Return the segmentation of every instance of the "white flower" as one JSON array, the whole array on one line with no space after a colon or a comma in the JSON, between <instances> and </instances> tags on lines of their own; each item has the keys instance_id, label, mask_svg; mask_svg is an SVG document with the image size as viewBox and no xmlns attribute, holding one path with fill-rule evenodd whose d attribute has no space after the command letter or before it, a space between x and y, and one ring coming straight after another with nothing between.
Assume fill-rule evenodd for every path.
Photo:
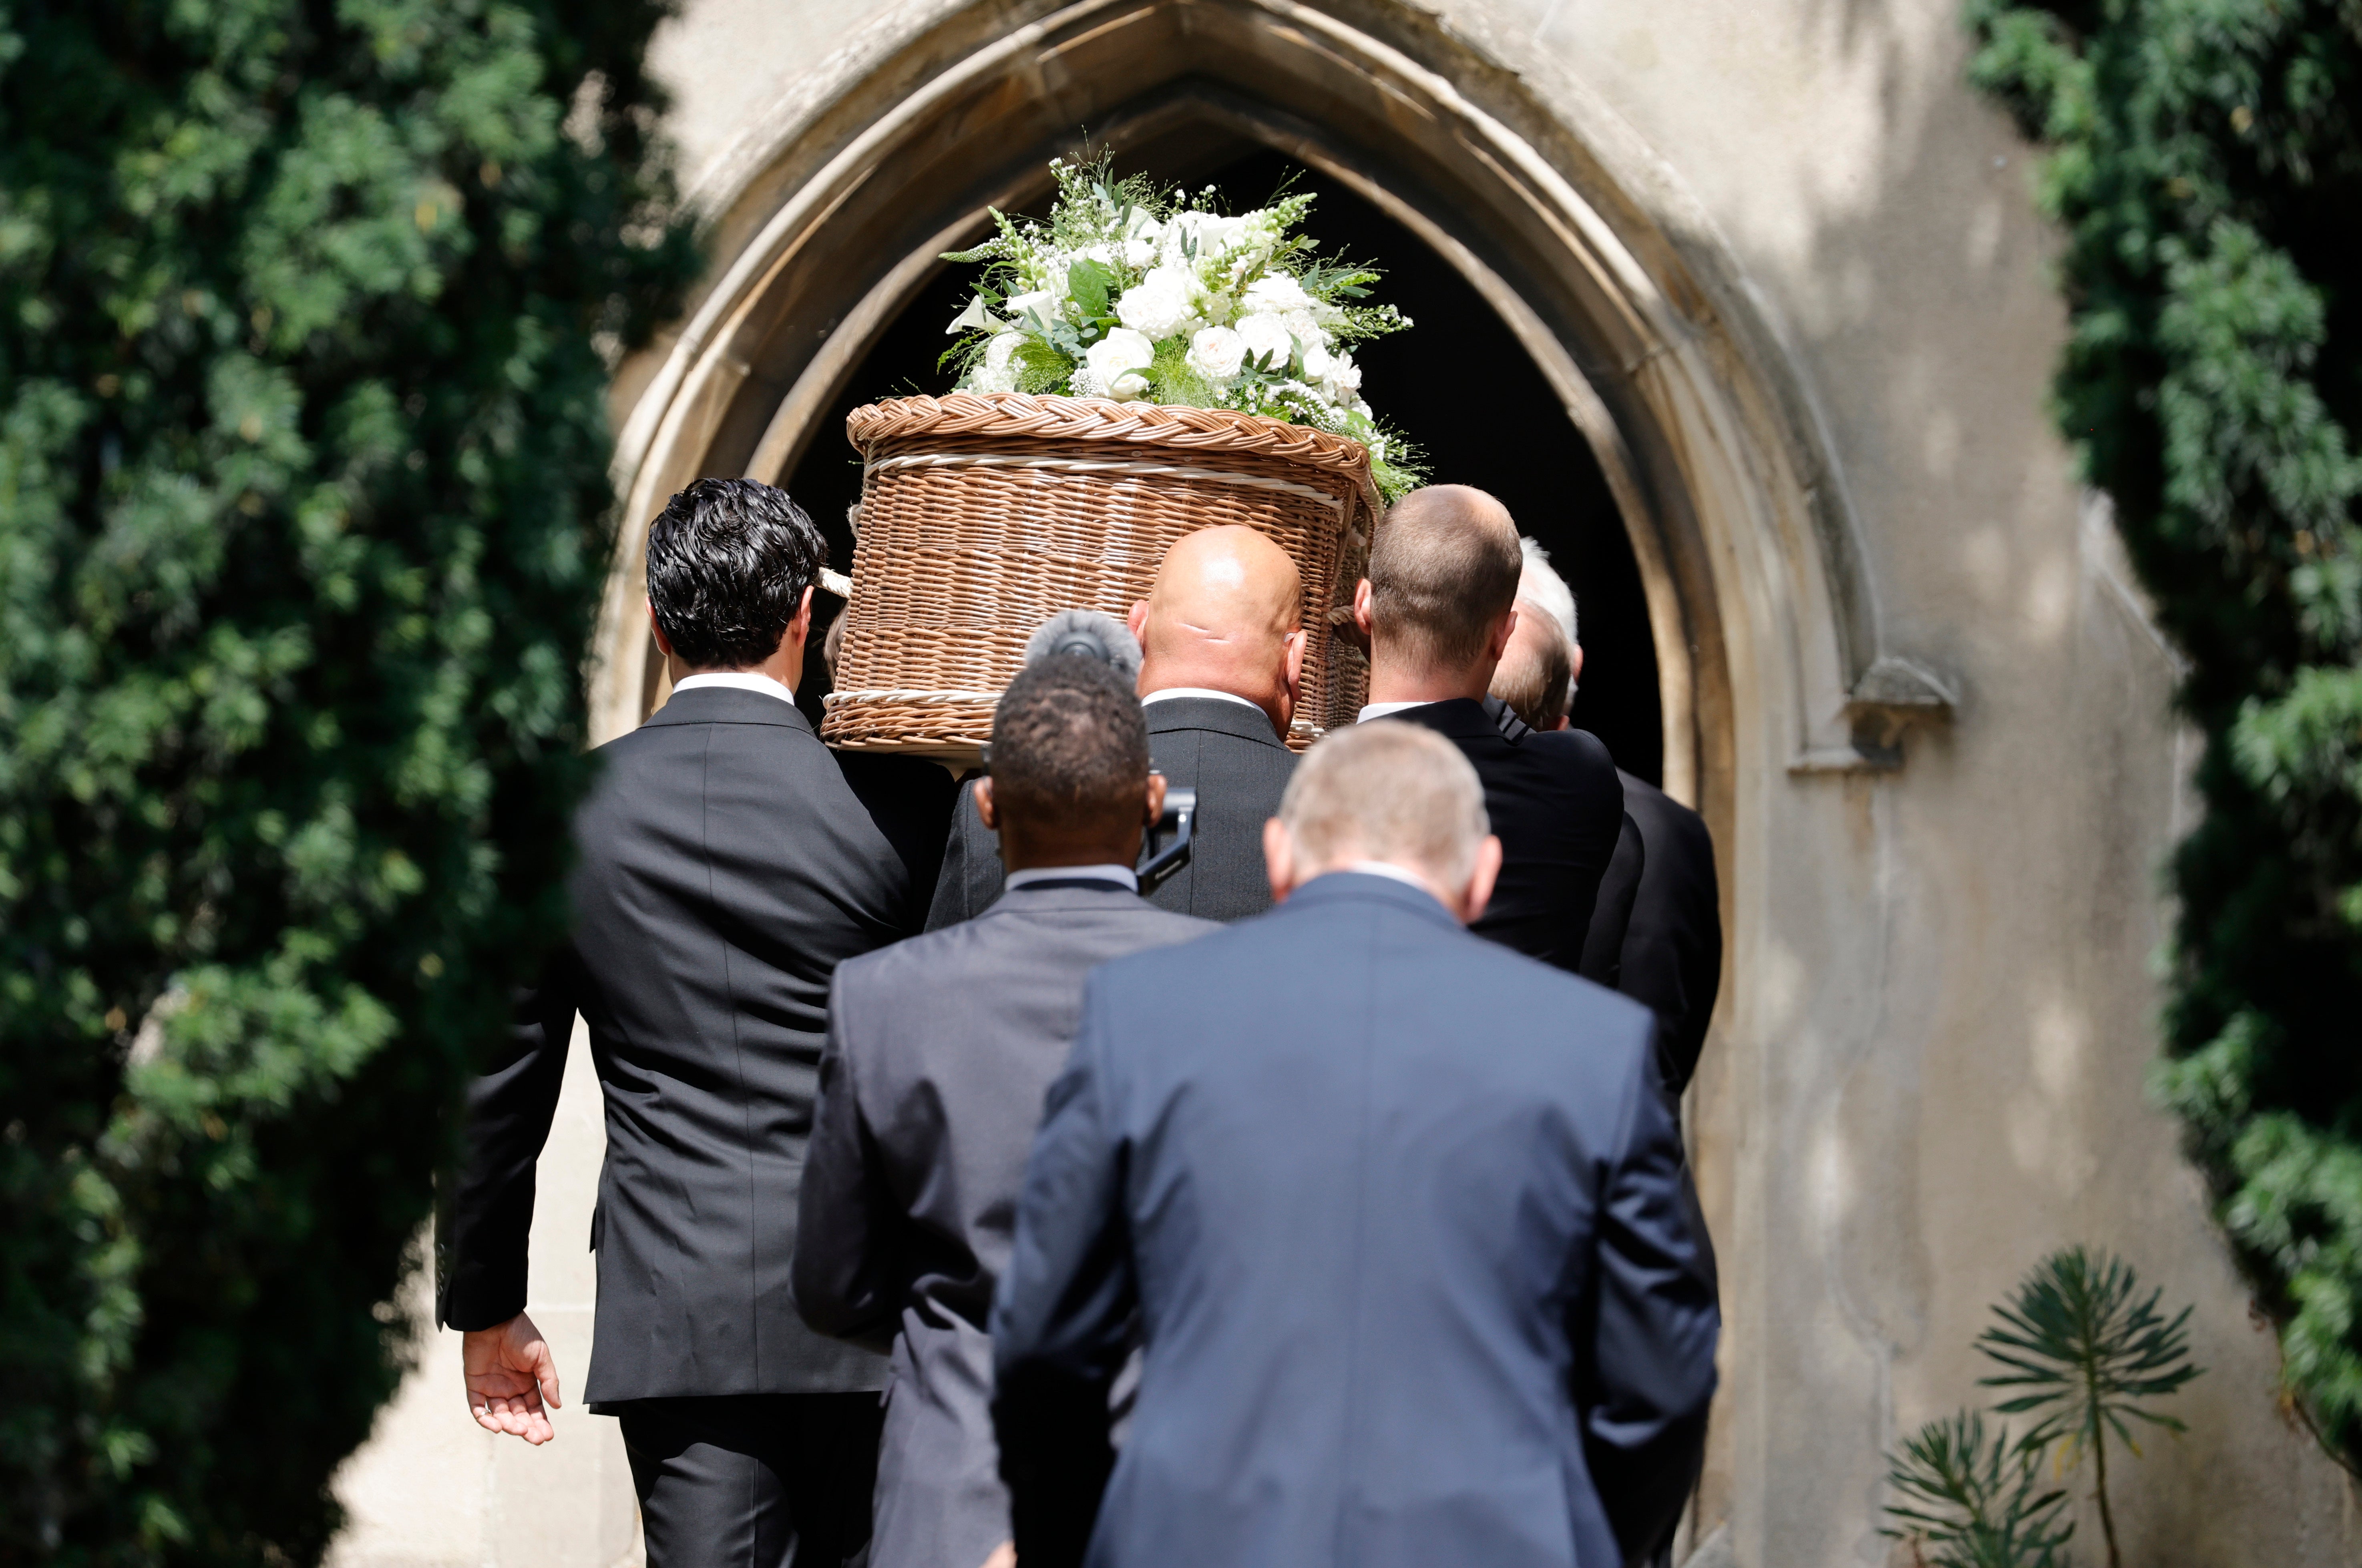
<instances>
[{"instance_id":1,"label":"white flower","mask_svg":"<svg viewBox=\"0 0 2362 1568\"><path fill-rule=\"evenodd\" d=\"M1204 211L1191 210L1177 214L1163 232L1164 248L1169 261L1182 260L1185 240L1189 242L1196 261L1202 265L1219 259L1244 236L1249 221L1249 217L1228 217Z\"/></svg>"},{"instance_id":2,"label":"white flower","mask_svg":"<svg viewBox=\"0 0 2362 1568\"><path fill-rule=\"evenodd\" d=\"M1327 366L1318 375L1328 401L1348 408L1355 404L1362 379L1361 369L1347 354L1329 355Z\"/></svg>"},{"instance_id":3,"label":"white flower","mask_svg":"<svg viewBox=\"0 0 2362 1568\"><path fill-rule=\"evenodd\" d=\"M1288 328L1277 316L1266 314L1250 314L1237 323L1235 331L1242 343L1246 358L1260 366L1267 364L1284 370L1294 356L1296 346Z\"/></svg>"},{"instance_id":4,"label":"white flower","mask_svg":"<svg viewBox=\"0 0 2362 1568\"><path fill-rule=\"evenodd\" d=\"M988 340L982 360L969 373L966 379L969 390L979 392L1010 392L1015 390L1017 370L1013 355L1024 340L1024 335L1014 331L1003 331Z\"/></svg>"},{"instance_id":5,"label":"white flower","mask_svg":"<svg viewBox=\"0 0 2362 1568\"><path fill-rule=\"evenodd\" d=\"M1188 331L1198 321L1195 302L1198 291L1194 279L1182 269L1160 266L1147 273L1141 282L1124 292L1117 303L1116 313L1123 326L1142 335L1152 342Z\"/></svg>"},{"instance_id":6,"label":"white flower","mask_svg":"<svg viewBox=\"0 0 2362 1568\"><path fill-rule=\"evenodd\" d=\"M1239 374L1246 347L1239 333L1224 326L1209 326L1198 331L1192 336L1187 362L1197 372L1212 380L1226 380Z\"/></svg>"},{"instance_id":7,"label":"white flower","mask_svg":"<svg viewBox=\"0 0 2362 1568\"><path fill-rule=\"evenodd\" d=\"M1003 302L1002 313L1014 322L1023 323L1029 311L1037 312L1045 324L1055 315L1056 296L1049 290L1039 290L1012 296Z\"/></svg>"},{"instance_id":8,"label":"white flower","mask_svg":"<svg viewBox=\"0 0 2362 1568\"><path fill-rule=\"evenodd\" d=\"M1308 381L1320 381L1328 377L1336 359L1324 346L1317 342L1309 342L1304 347L1302 354L1302 366L1305 376Z\"/></svg>"},{"instance_id":9,"label":"white flower","mask_svg":"<svg viewBox=\"0 0 2362 1568\"><path fill-rule=\"evenodd\" d=\"M1143 208L1133 208L1126 224L1122 248L1124 260L1129 266L1138 269L1147 269L1153 263L1160 252L1164 226L1151 213Z\"/></svg>"},{"instance_id":10,"label":"white flower","mask_svg":"<svg viewBox=\"0 0 2362 1568\"><path fill-rule=\"evenodd\" d=\"M996 324L980 293L972 296L966 307L945 329L947 334L957 334L965 331L988 329Z\"/></svg>"},{"instance_id":11,"label":"white flower","mask_svg":"<svg viewBox=\"0 0 2362 1568\"><path fill-rule=\"evenodd\" d=\"M1242 308L1248 312L1278 315L1292 312L1312 312L1316 303L1295 278L1283 274L1268 274L1254 281L1244 291Z\"/></svg>"},{"instance_id":12,"label":"white flower","mask_svg":"<svg viewBox=\"0 0 2362 1568\"><path fill-rule=\"evenodd\" d=\"M1104 339L1092 345L1085 353L1086 367L1111 397L1119 401L1129 402L1143 394L1149 386L1145 376L1141 374L1154 359L1154 345L1147 336L1128 326L1111 329Z\"/></svg>"}]
</instances>

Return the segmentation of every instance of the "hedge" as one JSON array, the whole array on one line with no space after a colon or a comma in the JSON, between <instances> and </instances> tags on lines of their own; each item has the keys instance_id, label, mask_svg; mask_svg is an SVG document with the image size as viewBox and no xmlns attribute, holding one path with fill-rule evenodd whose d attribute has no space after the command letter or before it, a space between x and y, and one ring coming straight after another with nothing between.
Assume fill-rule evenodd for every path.
<instances>
[{"instance_id":1,"label":"hedge","mask_svg":"<svg viewBox=\"0 0 2362 1568\"><path fill-rule=\"evenodd\" d=\"M2072 326L2053 391L2058 423L2109 497L2131 558L2187 668L2178 700L2205 743L2195 780L2205 812L2170 867L2178 911L2157 1093L2178 1115L2259 1304L2278 1325L2291 1405L2348 1466L2362 1464L2362 462L2355 450L2362 402L2362 8L2328 0L2123 0L2027 6L1975 0L1973 78L2047 148L2039 194L2065 232L2059 272Z\"/></svg>"},{"instance_id":2,"label":"hedge","mask_svg":"<svg viewBox=\"0 0 2362 1568\"><path fill-rule=\"evenodd\" d=\"M696 261L650 130L660 103L640 63L661 7L643 0L0 0L0 1562L315 1562L338 1523L326 1485L403 1370L409 1328L398 1309L469 1065L503 1025L509 986L559 929L565 820L587 781L580 673L612 528L604 393L612 361L675 309Z\"/></svg>"}]
</instances>

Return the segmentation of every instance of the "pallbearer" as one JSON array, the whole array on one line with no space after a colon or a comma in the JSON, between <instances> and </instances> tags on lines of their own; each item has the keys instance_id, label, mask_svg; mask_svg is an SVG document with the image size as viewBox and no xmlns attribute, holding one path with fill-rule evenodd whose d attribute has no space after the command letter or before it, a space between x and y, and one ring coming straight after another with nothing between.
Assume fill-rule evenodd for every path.
<instances>
[{"instance_id":1,"label":"pallbearer","mask_svg":"<svg viewBox=\"0 0 2362 1568\"><path fill-rule=\"evenodd\" d=\"M1109 958L1187 941L1215 927L1154 908L1137 895L1132 869L1144 829L1162 812L1164 783L1148 773L1148 734L1129 679L1095 657L1055 652L1024 668L1000 699L992 732L989 776L975 788L982 824L998 833L1008 888L982 915L848 964L836 976L818 1122L804 1175L795 1282L800 1308L811 1326L892 1353L893 1374L880 1463L871 1568L977 1568L1011 1532L989 1425L991 1355L986 1320L1009 1253L1017 1188L1047 1087L1067 1055L1087 970Z\"/></svg>"},{"instance_id":2,"label":"pallbearer","mask_svg":"<svg viewBox=\"0 0 2362 1568\"><path fill-rule=\"evenodd\" d=\"M651 528L646 549L650 616L675 679L671 699L638 730L601 748L601 780L577 817L572 937L522 1013L508 1053L469 1094L465 1170L445 1240L449 1267L438 1319L464 1331L468 1397L480 1424L537 1443L550 1440L558 1369L525 1309L535 1162L549 1132L576 1014L584 1017L606 1104L606 1148L590 1240L597 1253L598 1305L586 1393L592 1412L620 1417L653 1568L840 1563L865 1541L886 1363L866 1351L814 1334L796 1316L788 1282L804 1140L811 1122L829 983L837 964L903 935L909 873L794 703L824 543L785 492L752 481L704 479L674 497Z\"/></svg>"},{"instance_id":3,"label":"pallbearer","mask_svg":"<svg viewBox=\"0 0 2362 1568\"><path fill-rule=\"evenodd\" d=\"M1306 649L1300 576L1286 551L1255 529L1230 525L1199 530L1178 540L1166 554L1149 596L1132 605L1128 623L1143 650L1138 672L1153 766L1171 786L1198 791L1191 863L1152 896L1160 908L1223 922L1242 918L1271 906L1260 848L1262 824L1275 812L1296 759L1284 742L1295 712ZM971 800L962 800L928 927L937 929L987 908L1000 891L1002 867Z\"/></svg>"}]
</instances>

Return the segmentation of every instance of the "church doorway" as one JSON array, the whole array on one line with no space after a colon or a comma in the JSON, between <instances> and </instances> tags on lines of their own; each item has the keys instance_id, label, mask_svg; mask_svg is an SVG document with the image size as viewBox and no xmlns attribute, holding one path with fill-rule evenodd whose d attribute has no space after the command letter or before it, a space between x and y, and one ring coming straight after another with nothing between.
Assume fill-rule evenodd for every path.
<instances>
[{"instance_id":1,"label":"church doorway","mask_svg":"<svg viewBox=\"0 0 2362 1568\"><path fill-rule=\"evenodd\" d=\"M1573 723L1598 734L1623 767L1652 782L1662 781L1663 721L1649 606L1626 525L1599 463L1517 337L1461 274L1408 228L1339 181L1269 148L1242 147L1217 131L1193 144L1167 145L1155 176L1216 186L1235 209L1259 205L1283 186L1317 196L1308 228L1325 254L1376 262L1387 274L1374 294L1414 318L1413 330L1365 344L1357 351L1371 404L1423 448L1434 480L1473 484L1497 495L1576 591L1585 662ZM849 570L853 542L844 514L860 491L861 468L842 436L846 413L882 397L949 392L953 377L937 368L947 324L967 302L976 268L945 264L922 282L844 381L785 484L829 533L833 564ZM799 699L817 723L825 676L815 671ZM1142 167L1125 159L1119 173Z\"/></svg>"}]
</instances>

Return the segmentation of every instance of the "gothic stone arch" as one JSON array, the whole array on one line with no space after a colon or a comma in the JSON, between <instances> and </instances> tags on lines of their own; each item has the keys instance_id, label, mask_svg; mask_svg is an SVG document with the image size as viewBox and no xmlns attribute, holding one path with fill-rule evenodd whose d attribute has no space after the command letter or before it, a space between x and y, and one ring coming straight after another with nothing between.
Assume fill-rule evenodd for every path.
<instances>
[{"instance_id":1,"label":"gothic stone arch","mask_svg":"<svg viewBox=\"0 0 2362 1568\"><path fill-rule=\"evenodd\" d=\"M1882 647L1874 590L1811 397L1750 304L1743 277L1668 171L1578 86L1554 83L1552 109L1518 77L1397 0L1021 0L952 7L920 0L885 16L816 72L821 82L744 132L705 187L715 268L679 334L623 369L617 483L626 502L591 688L596 738L623 734L643 717L647 674L639 536L666 496L705 473L781 480L812 442L843 439L816 425L876 337L949 250L978 235L988 205L1016 206L1043 193L1047 157L1092 144L1145 157L1204 140L1264 142L1352 186L1449 259L1520 338L1609 477L1645 582L1661 676L1667 790L1706 813L1723 862L1727 969L1714 1051L1747 1048L1765 883L1780 858L1763 826L1769 792L1793 773L1897 767L1904 725L1946 715L1949 696L1924 669ZM1727 1261L1747 1259L1749 1208L1731 1200L1751 1106L1729 1092L1712 1097L1696 1121L1702 1187ZM1746 1266L1725 1269L1726 1312L1743 1312L1762 1284ZM1728 1457L1710 1464L1706 1519L1729 1507Z\"/></svg>"}]
</instances>

